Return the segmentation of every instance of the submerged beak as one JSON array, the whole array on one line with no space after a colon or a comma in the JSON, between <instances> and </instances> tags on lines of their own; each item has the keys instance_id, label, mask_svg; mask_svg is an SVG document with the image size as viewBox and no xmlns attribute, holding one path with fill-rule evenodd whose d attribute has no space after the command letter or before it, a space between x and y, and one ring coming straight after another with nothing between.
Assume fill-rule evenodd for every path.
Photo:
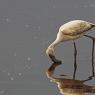
<instances>
[{"instance_id":1,"label":"submerged beak","mask_svg":"<svg viewBox=\"0 0 95 95\"><path fill-rule=\"evenodd\" d=\"M55 63L57 63L61 64L62 62L60 60L56 59L56 58L54 54L54 49L52 48L47 47L49 48L46 50L47 57L48 55L50 59Z\"/></svg>"}]
</instances>

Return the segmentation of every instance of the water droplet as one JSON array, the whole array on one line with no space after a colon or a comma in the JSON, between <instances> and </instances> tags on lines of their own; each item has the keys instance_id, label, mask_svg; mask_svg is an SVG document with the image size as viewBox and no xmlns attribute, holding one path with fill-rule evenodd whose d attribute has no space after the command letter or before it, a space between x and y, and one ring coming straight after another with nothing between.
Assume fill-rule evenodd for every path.
<instances>
[{"instance_id":1,"label":"water droplet","mask_svg":"<svg viewBox=\"0 0 95 95\"><path fill-rule=\"evenodd\" d=\"M6 18L6 22L10 22L10 19L8 18Z\"/></svg>"},{"instance_id":2,"label":"water droplet","mask_svg":"<svg viewBox=\"0 0 95 95\"><path fill-rule=\"evenodd\" d=\"M13 77L10 78L13 82L14 78Z\"/></svg>"},{"instance_id":3,"label":"water droplet","mask_svg":"<svg viewBox=\"0 0 95 95\"><path fill-rule=\"evenodd\" d=\"M23 75L21 74L23 73L18 73L19 76Z\"/></svg>"},{"instance_id":4,"label":"water droplet","mask_svg":"<svg viewBox=\"0 0 95 95\"><path fill-rule=\"evenodd\" d=\"M8 71L8 76L10 76L10 73Z\"/></svg>"},{"instance_id":5,"label":"water droplet","mask_svg":"<svg viewBox=\"0 0 95 95\"><path fill-rule=\"evenodd\" d=\"M29 57L28 56L27 61L31 61L31 58Z\"/></svg>"}]
</instances>

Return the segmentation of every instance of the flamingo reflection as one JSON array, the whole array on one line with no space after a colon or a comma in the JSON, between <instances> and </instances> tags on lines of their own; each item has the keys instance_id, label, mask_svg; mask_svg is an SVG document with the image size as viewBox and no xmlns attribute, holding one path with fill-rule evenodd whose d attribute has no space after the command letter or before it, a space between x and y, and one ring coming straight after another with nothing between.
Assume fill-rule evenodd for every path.
<instances>
[{"instance_id":1,"label":"flamingo reflection","mask_svg":"<svg viewBox=\"0 0 95 95\"><path fill-rule=\"evenodd\" d=\"M57 66L61 65L61 63L57 63L57 62L52 64L48 69L47 73L46 71L47 76L50 80L58 85L58 88L61 94L66 95L85 95L87 93L95 93L95 86L90 86L86 84L85 83L85 82L90 80L93 79L94 75L95 75L94 70L94 58L93 60L94 56L94 39L91 40L93 40L92 51L92 75L87 78L88 79L82 80L76 80L75 78L77 67L76 59L77 53L76 47L74 42L74 46L75 50L74 55L74 68L73 79L62 78L61 76L61 78L59 77L54 76L54 73ZM65 76L65 75L66 74L62 75Z\"/></svg>"}]
</instances>

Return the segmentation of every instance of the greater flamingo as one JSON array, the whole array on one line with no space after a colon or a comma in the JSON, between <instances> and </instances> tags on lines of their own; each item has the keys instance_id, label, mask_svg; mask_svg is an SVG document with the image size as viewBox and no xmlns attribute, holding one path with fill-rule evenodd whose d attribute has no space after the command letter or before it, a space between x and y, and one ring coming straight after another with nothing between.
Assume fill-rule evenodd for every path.
<instances>
[{"instance_id":1,"label":"greater flamingo","mask_svg":"<svg viewBox=\"0 0 95 95\"><path fill-rule=\"evenodd\" d=\"M84 36L85 33L89 30L90 30L95 27L95 24L85 21L81 20L74 20L72 21L71 21L63 25L59 28L59 32L58 32L56 40L50 45L49 46L46 51L46 54L50 57L53 62L61 63L61 61L57 59L56 58L54 52L54 50L55 46L62 42L68 41L71 40L75 40L83 36Z\"/></svg>"}]
</instances>

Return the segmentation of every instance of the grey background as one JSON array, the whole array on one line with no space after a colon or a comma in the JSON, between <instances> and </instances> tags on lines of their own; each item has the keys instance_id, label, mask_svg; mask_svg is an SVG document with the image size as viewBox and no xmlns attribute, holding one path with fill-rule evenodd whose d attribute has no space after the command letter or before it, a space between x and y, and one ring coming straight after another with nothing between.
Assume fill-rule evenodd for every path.
<instances>
[{"instance_id":1,"label":"grey background","mask_svg":"<svg viewBox=\"0 0 95 95\"><path fill-rule=\"evenodd\" d=\"M45 51L48 46L56 37L56 35L60 26L61 25L71 20L78 19L89 21L94 23L95 21L95 0L0 0L0 95L52 95L59 94L58 90L55 84L49 82L47 78L45 73L48 68L52 63L47 56L46 57ZM90 74L91 76L91 53L92 41L88 39L85 37L81 38L76 41L78 53L77 64L78 64L78 68L76 78L79 79L86 79ZM56 53L59 58L63 61L63 65L59 66L56 73L59 75L64 73L68 75L68 78L72 78L73 72L73 46L72 42L67 42L58 46L56 49ZM95 85L95 81L94 79L89 82L86 84ZM95 32L89 32L90 33L87 34L95 36ZM93 94L88 94L91 95L95 95Z\"/></svg>"}]
</instances>

